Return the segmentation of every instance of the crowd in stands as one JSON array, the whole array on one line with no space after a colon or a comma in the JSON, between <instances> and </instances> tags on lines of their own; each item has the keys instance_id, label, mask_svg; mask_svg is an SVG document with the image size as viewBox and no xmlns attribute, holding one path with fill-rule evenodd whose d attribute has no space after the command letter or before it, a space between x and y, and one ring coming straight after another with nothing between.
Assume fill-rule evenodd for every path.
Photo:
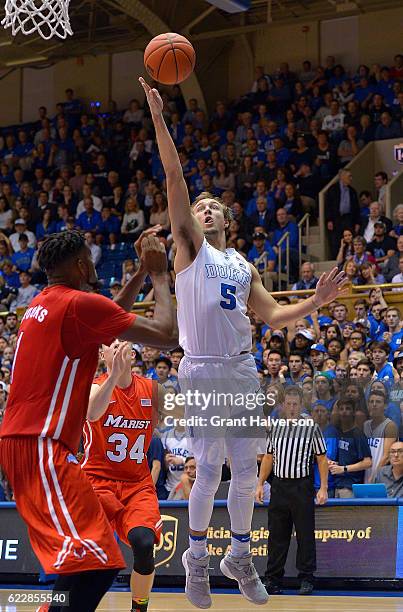
<instances>
[{"instance_id":1,"label":"crowd in stands","mask_svg":"<svg viewBox=\"0 0 403 612\"><path fill-rule=\"evenodd\" d=\"M349 74L330 56L323 67L314 68L308 60L296 74L284 63L270 76L259 66L250 91L229 104L219 100L209 117L194 98L186 103L178 86L163 91L164 115L178 150L191 199L206 191L220 197L232 210L227 246L235 248L253 262L266 252L268 272L277 271L279 242L286 231L290 232L290 270L294 289L313 289L317 282L312 264L306 263L298 270L298 223L306 212L316 219L318 192L339 172L339 181L327 192L326 217L332 254L354 285L403 282L403 205L397 206L392 220L385 216L385 188L389 178L380 168L368 190L356 193L346 166L369 141L402 136L403 100L403 55L395 55L393 67L360 65L355 74ZM164 176L147 107L133 99L126 111L118 111L112 103L108 113L89 112L69 88L64 102L57 105L55 114L40 106L38 122L0 129L0 301L4 315L0 315L0 419L6 398L18 330L17 309L26 307L47 281L37 262L37 248L48 234L79 227L84 233L106 295L113 297L137 267L133 242L147 226L161 225L160 237L166 246L171 269L175 255L168 212ZM387 305L380 289L371 291L368 299L356 300L354 318L342 302L331 305L328 311L294 323L295 329L271 330L250 313L255 358L263 384L277 394L277 410L281 412L281 401L284 384L298 384L303 392L305 409L317 419L324 431L372 431L382 424L388 429L382 461L387 462L387 440L398 438L402 420L403 392L403 354L399 353L403 335L401 313ZM155 474L160 497L188 495L196 467L187 455L185 431L175 428L154 439L149 465ZM139 374L153 376L174 393L178 391L177 370L182 350L166 355L147 347L140 348L134 369ZM338 484L337 466L334 472L334 489L349 489L353 479L364 480L366 470L359 470ZM382 415L375 413L367 402L375 391L383 402ZM366 447L363 442L343 461L357 462ZM147 283L138 299L152 296ZM332 461L340 461L337 448ZM341 416L350 411L350 422Z\"/></svg>"}]
</instances>

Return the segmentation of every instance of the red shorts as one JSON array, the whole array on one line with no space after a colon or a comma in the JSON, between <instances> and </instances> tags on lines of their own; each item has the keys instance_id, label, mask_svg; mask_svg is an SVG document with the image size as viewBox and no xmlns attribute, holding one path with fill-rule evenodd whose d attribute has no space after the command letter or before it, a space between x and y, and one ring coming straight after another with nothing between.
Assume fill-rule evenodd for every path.
<instances>
[{"instance_id":1,"label":"red shorts","mask_svg":"<svg viewBox=\"0 0 403 612\"><path fill-rule=\"evenodd\" d=\"M162 526L162 522L155 487L150 477L139 482L117 481L102 478L93 474L86 474L104 509L107 516L120 539L129 545L127 537L130 530L136 527L147 527L155 532L155 543L159 542Z\"/></svg>"},{"instance_id":2,"label":"red shorts","mask_svg":"<svg viewBox=\"0 0 403 612\"><path fill-rule=\"evenodd\" d=\"M61 574L103 569L120 569L126 566L110 525L99 501L74 455L62 444L49 438L23 437L0 438L0 463L13 489L18 511L27 525L31 545L45 572Z\"/></svg>"}]
</instances>

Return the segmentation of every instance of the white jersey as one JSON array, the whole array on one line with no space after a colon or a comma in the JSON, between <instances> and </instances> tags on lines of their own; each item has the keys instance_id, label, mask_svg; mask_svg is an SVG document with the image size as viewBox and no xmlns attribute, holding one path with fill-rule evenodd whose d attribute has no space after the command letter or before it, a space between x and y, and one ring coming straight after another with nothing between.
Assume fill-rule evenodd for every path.
<instances>
[{"instance_id":1,"label":"white jersey","mask_svg":"<svg viewBox=\"0 0 403 612\"><path fill-rule=\"evenodd\" d=\"M170 429L161 436L161 441L165 451L183 459L183 462L178 465L172 465L168 468L165 486L169 492L173 489L181 482L181 478L184 471L184 463L187 456L191 454L189 448L188 436L186 431L178 432L174 429Z\"/></svg>"},{"instance_id":2,"label":"white jersey","mask_svg":"<svg viewBox=\"0 0 403 612\"><path fill-rule=\"evenodd\" d=\"M250 321L247 315L247 306L252 276L250 267L246 260L231 247L223 253L212 246L205 239L194 261L186 268L176 275L176 291L178 310L179 341L187 356L234 356L251 349L252 343Z\"/></svg>"},{"instance_id":3,"label":"white jersey","mask_svg":"<svg viewBox=\"0 0 403 612\"><path fill-rule=\"evenodd\" d=\"M385 418L385 420L373 429L372 427L371 420L365 421L363 428L364 434L367 436L372 458L372 466L365 471L365 482L368 483L376 474L379 468L378 467L380 461L384 454L385 436L385 430L388 424L392 422L390 418Z\"/></svg>"}]
</instances>

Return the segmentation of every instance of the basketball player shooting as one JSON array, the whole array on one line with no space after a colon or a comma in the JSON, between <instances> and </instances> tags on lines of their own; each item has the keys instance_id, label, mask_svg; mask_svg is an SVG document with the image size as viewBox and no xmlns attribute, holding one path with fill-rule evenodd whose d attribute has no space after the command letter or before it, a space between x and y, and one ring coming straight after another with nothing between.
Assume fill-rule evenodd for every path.
<instances>
[{"instance_id":1,"label":"basketball player shooting","mask_svg":"<svg viewBox=\"0 0 403 612\"><path fill-rule=\"evenodd\" d=\"M246 314L248 306L272 328L280 328L306 316L337 297L345 281L345 275L336 268L321 276L314 295L300 303L284 306L278 304L264 288L258 271L233 249L226 249L226 230L231 219L230 211L219 199L207 193L200 194L191 207L187 188L178 154L162 115L163 103L159 93L140 78L152 114L159 151L167 181L168 204L173 236L177 249L175 263L178 312L179 341L185 352L179 370L181 390L186 386L190 389L199 383L201 378L209 380L212 390L218 381L227 381L227 391L240 385L245 393L256 393L259 387L255 363L251 352L251 337L250 322ZM222 559L219 567L226 577L237 580L241 593L254 604L264 604L268 597L254 567L250 550L250 535L257 471L257 446L251 438L225 437L225 446L222 439L201 435L198 427L193 429L191 443L197 466L196 480L192 489L189 502L190 548L183 554L183 562L186 572L186 593L191 603L200 608L210 608L211 602L208 573L209 559L206 536L212 513L214 497L221 479L221 469L226 451L230 461L232 475L228 497L228 508L232 529L231 552ZM193 413L199 408L192 408Z\"/></svg>"},{"instance_id":2,"label":"basketball player shooting","mask_svg":"<svg viewBox=\"0 0 403 612\"><path fill-rule=\"evenodd\" d=\"M151 231L143 238L140 268L118 295L115 303L106 297L88 292L97 285L97 277L91 254L82 234L76 231L67 231L47 237L39 250L38 262L48 276L48 286L32 301L23 318L18 335L9 400L1 430L0 447L0 462L12 487L18 511L27 526L32 547L46 573L59 575L55 585L55 591L69 591L69 607L51 605L50 612L93 612L120 569L126 567L110 525L97 497L75 457L77 452L87 412L91 386L98 362L99 345L111 345L115 338L160 347L173 348L177 346L176 319L169 288L165 249ZM152 320L128 313L147 273L152 278L157 306Z\"/></svg>"}]
</instances>

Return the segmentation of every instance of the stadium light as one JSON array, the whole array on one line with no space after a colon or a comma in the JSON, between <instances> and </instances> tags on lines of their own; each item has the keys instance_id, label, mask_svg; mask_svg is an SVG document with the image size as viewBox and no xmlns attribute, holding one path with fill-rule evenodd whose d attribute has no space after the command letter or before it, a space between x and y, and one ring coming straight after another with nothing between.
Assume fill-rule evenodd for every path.
<instances>
[{"instance_id":1,"label":"stadium light","mask_svg":"<svg viewBox=\"0 0 403 612\"><path fill-rule=\"evenodd\" d=\"M207 0L210 4L225 11L229 13L236 13L245 11L249 10L251 4L251 0Z\"/></svg>"}]
</instances>

